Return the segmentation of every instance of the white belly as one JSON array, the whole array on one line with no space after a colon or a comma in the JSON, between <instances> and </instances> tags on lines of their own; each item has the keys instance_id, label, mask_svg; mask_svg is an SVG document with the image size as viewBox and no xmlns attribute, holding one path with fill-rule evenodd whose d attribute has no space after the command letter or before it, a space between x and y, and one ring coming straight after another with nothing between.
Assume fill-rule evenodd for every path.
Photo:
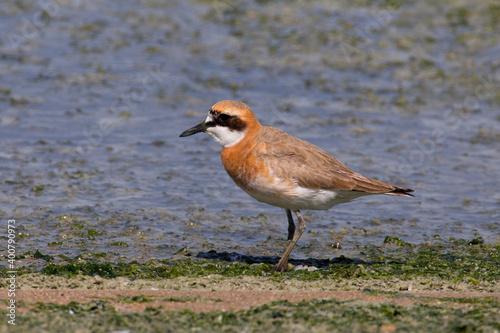
<instances>
[{"instance_id":1,"label":"white belly","mask_svg":"<svg viewBox=\"0 0 500 333\"><path fill-rule=\"evenodd\" d=\"M341 191L318 189L312 189L306 188L296 185L293 187L283 185L276 181L274 184L262 184L243 189L252 197L261 202L275 206L293 210L326 210L337 204L349 202L361 196L368 195L368 193L353 191Z\"/></svg>"}]
</instances>

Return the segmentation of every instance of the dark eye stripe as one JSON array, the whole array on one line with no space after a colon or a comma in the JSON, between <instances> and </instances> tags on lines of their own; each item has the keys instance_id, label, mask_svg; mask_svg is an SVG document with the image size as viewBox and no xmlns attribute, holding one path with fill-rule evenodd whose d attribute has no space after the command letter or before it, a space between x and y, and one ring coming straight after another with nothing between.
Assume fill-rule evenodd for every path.
<instances>
[{"instance_id":1,"label":"dark eye stripe","mask_svg":"<svg viewBox=\"0 0 500 333\"><path fill-rule=\"evenodd\" d=\"M220 126L227 127L232 130L239 131L243 131L246 127L246 123L239 118L240 117L228 115L216 110L210 110L210 114L211 114L214 120L215 125Z\"/></svg>"}]
</instances>

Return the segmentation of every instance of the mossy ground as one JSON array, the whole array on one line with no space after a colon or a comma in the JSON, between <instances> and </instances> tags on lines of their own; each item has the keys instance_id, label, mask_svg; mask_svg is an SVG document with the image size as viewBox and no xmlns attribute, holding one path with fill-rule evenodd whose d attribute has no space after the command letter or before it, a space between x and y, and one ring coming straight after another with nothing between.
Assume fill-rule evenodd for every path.
<instances>
[{"instance_id":1,"label":"mossy ground","mask_svg":"<svg viewBox=\"0 0 500 333\"><path fill-rule=\"evenodd\" d=\"M346 332L360 331L365 332L387 332L398 331L433 332L440 330L444 332L465 332L486 331L493 332L500 329L499 299L470 299L463 301L458 305L455 299L440 299L439 304L431 305L425 304L425 300L420 304L410 307L406 307L389 304L366 304L355 300L345 301L327 300L292 303L285 301L275 302L251 309L231 312L221 311L198 313L187 310L172 312L164 311L160 308L148 307L145 311L134 313L121 313L104 301L97 301L84 304L70 303L66 305L59 305L39 303L32 306L32 313L20 315L17 321L21 324L11 331L26 332L37 328L39 332L71 331L82 332L86 331L103 332L124 329L130 332L183 332L187 331L220 332L262 331L287 332L291 331L304 332L313 331L329 332L333 331Z\"/></svg>"},{"instance_id":2,"label":"mossy ground","mask_svg":"<svg viewBox=\"0 0 500 333\"><path fill-rule=\"evenodd\" d=\"M389 332L396 331L493 332L500 329L500 244L492 245L483 244L482 239L437 241L433 244L410 244L389 236L383 246L367 246L360 259L336 258L328 264L314 260L297 260L300 265L284 273L270 273L272 265L268 263L245 263L255 257L239 256L235 262L200 259L189 255L177 260L152 260L141 263L135 261L117 263L108 261L105 254L97 253L82 258L50 257L37 251L23 255L44 261L45 265L40 271L26 267L19 269L18 287L25 295L46 290L88 293L93 290L107 291L117 289L115 297L95 295L92 301L64 301L49 299L43 302L26 302L21 299L15 327L8 327L9 331L26 332L37 328L39 332L70 331L82 332L91 331L105 332L127 329L131 332L181 331L268 331L285 332L292 331ZM253 297L243 291L259 293L293 292L307 293L323 291L356 292L326 299L311 299L311 295L293 302L282 299L253 306L240 305L223 309L228 299L209 298L205 296L219 291L230 291L241 297ZM221 305L212 311L200 311L196 305L207 303ZM7 329L6 310L2 310L2 331ZM175 292L174 296L162 296L161 291ZM176 304L176 310L170 310L167 305ZM276 258L262 258L271 262ZM1 275L7 275L4 267ZM125 289L134 292L127 295Z\"/></svg>"}]
</instances>

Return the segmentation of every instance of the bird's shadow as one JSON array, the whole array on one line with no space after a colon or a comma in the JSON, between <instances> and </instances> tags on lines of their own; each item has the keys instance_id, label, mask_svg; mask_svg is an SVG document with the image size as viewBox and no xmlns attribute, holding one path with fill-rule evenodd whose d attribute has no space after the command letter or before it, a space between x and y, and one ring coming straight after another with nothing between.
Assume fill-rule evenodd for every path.
<instances>
[{"instance_id":1,"label":"bird's shadow","mask_svg":"<svg viewBox=\"0 0 500 333\"><path fill-rule=\"evenodd\" d=\"M194 257L212 260L218 260L230 262L238 262L250 264L259 264L263 263L267 264L274 265L279 261L280 257L268 256L255 256L239 254L235 252L217 252L213 250L206 252L200 252ZM303 259L290 259L289 263L295 266L313 266L317 268L326 268L333 264L347 265L352 264L364 264L368 265L385 263L383 262L370 262L355 258L353 259L342 256L329 259L317 259L313 258ZM393 263L399 264L396 262L390 262Z\"/></svg>"}]
</instances>

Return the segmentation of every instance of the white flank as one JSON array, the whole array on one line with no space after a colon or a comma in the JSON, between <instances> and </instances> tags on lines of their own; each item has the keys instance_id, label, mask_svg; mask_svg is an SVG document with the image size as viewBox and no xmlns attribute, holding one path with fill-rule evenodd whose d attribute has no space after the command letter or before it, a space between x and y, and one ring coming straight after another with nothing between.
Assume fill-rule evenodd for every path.
<instances>
[{"instance_id":1,"label":"white flank","mask_svg":"<svg viewBox=\"0 0 500 333\"><path fill-rule=\"evenodd\" d=\"M316 189L311 189L297 186L297 198L294 200L296 204L304 209L322 210L326 210L337 204L349 202L357 198L363 196L370 194L368 193L353 191L330 190Z\"/></svg>"},{"instance_id":2,"label":"white flank","mask_svg":"<svg viewBox=\"0 0 500 333\"><path fill-rule=\"evenodd\" d=\"M216 125L218 126L211 127L206 130L206 133L210 135L214 140L220 144L225 148L227 148L237 143L243 139L246 135L246 131L236 131L232 130L227 127ZM205 122L210 122L214 120L210 113L207 117Z\"/></svg>"},{"instance_id":3,"label":"white flank","mask_svg":"<svg viewBox=\"0 0 500 333\"><path fill-rule=\"evenodd\" d=\"M272 183L259 179L257 176L247 188L242 188L251 196L261 202L276 206L293 210L326 210L337 204L349 202L361 196L370 195L368 193L353 191L345 191L318 189L313 189L302 187L298 185L291 187L288 182L282 182L276 177Z\"/></svg>"}]
</instances>

